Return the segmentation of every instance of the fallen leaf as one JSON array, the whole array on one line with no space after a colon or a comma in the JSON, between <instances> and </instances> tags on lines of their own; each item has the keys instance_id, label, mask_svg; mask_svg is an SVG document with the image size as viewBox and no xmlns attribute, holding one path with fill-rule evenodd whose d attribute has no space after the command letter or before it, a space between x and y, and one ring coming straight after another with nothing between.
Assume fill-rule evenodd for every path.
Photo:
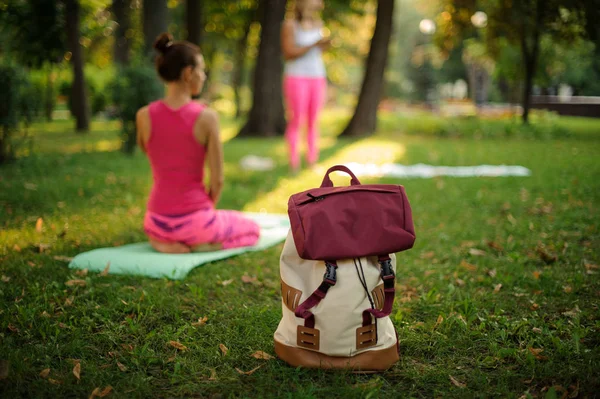
<instances>
[{"instance_id":1,"label":"fallen leaf","mask_svg":"<svg viewBox=\"0 0 600 399\"><path fill-rule=\"evenodd\" d=\"M8 377L10 368L10 363L6 360L0 360L0 380L4 380Z\"/></svg>"},{"instance_id":2,"label":"fallen leaf","mask_svg":"<svg viewBox=\"0 0 600 399\"><path fill-rule=\"evenodd\" d=\"M100 273L100 276L107 276L109 273L110 265L110 261L108 261L106 266L104 270Z\"/></svg>"},{"instance_id":3,"label":"fallen leaf","mask_svg":"<svg viewBox=\"0 0 600 399\"><path fill-rule=\"evenodd\" d=\"M22 290L21 295L15 298L15 303L17 303L21 301L22 301L22 300L25 296L25 291L23 287Z\"/></svg>"},{"instance_id":4,"label":"fallen leaf","mask_svg":"<svg viewBox=\"0 0 600 399\"><path fill-rule=\"evenodd\" d=\"M18 333L19 331L19 329L15 326L13 324L9 323L8 326L7 326L10 331L14 333Z\"/></svg>"},{"instance_id":5,"label":"fallen leaf","mask_svg":"<svg viewBox=\"0 0 600 399\"><path fill-rule=\"evenodd\" d=\"M68 328L68 326L61 322L58 324L60 328L64 329Z\"/></svg>"},{"instance_id":6,"label":"fallen leaf","mask_svg":"<svg viewBox=\"0 0 600 399\"><path fill-rule=\"evenodd\" d=\"M95 388L89 397L89 399L93 399L96 397L104 397L110 394L113 388L111 387L113 386L107 386L101 392L100 388Z\"/></svg>"},{"instance_id":7,"label":"fallen leaf","mask_svg":"<svg viewBox=\"0 0 600 399\"><path fill-rule=\"evenodd\" d=\"M458 380L453 377L454 376L449 375L449 377L452 383L453 384L457 387L462 388L466 388L467 385L464 383L459 382Z\"/></svg>"},{"instance_id":8,"label":"fallen leaf","mask_svg":"<svg viewBox=\"0 0 600 399\"><path fill-rule=\"evenodd\" d=\"M235 368L235 369L239 374L246 375L251 375L264 365L264 364L261 365L249 371L245 372L238 368Z\"/></svg>"},{"instance_id":9,"label":"fallen leaf","mask_svg":"<svg viewBox=\"0 0 600 399\"><path fill-rule=\"evenodd\" d=\"M494 293L498 293L502 287L502 284L498 284L494 286Z\"/></svg>"},{"instance_id":10,"label":"fallen leaf","mask_svg":"<svg viewBox=\"0 0 600 399\"><path fill-rule=\"evenodd\" d=\"M30 267L35 268L36 266L37 265L33 262L29 261L27 262Z\"/></svg>"},{"instance_id":11,"label":"fallen leaf","mask_svg":"<svg viewBox=\"0 0 600 399\"><path fill-rule=\"evenodd\" d=\"M516 225L517 224L517 220L513 217L513 215L509 213L507 216L508 221L513 225Z\"/></svg>"},{"instance_id":12,"label":"fallen leaf","mask_svg":"<svg viewBox=\"0 0 600 399\"><path fill-rule=\"evenodd\" d=\"M247 284L250 283L254 282L258 279L255 277L251 277L245 274L241 278L242 282Z\"/></svg>"},{"instance_id":13,"label":"fallen leaf","mask_svg":"<svg viewBox=\"0 0 600 399\"><path fill-rule=\"evenodd\" d=\"M193 326L201 326L205 324L206 324L207 320L208 320L207 316L203 316L205 317L199 318L197 322L193 322L192 325Z\"/></svg>"},{"instance_id":14,"label":"fallen leaf","mask_svg":"<svg viewBox=\"0 0 600 399\"><path fill-rule=\"evenodd\" d=\"M474 256L485 256L486 254L486 252L482 250L474 248L470 248L472 249L469 249L469 253Z\"/></svg>"},{"instance_id":15,"label":"fallen leaf","mask_svg":"<svg viewBox=\"0 0 600 399\"><path fill-rule=\"evenodd\" d=\"M274 357L262 351L257 351L251 355L253 357L257 359L268 360L274 359Z\"/></svg>"},{"instance_id":16,"label":"fallen leaf","mask_svg":"<svg viewBox=\"0 0 600 399\"><path fill-rule=\"evenodd\" d=\"M427 270L424 272L424 276L426 277L430 277L429 276L435 273L435 271L433 270Z\"/></svg>"},{"instance_id":17,"label":"fallen leaf","mask_svg":"<svg viewBox=\"0 0 600 399\"><path fill-rule=\"evenodd\" d=\"M71 297L70 297L65 300L65 304L63 305L67 306L71 306L73 304L74 298L72 295Z\"/></svg>"},{"instance_id":18,"label":"fallen leaf","mask_svg":"<svg viewBox=\"0 0 600 399\"><path fill-rule=\"evenodd\" d=\"M167 363L172 363L170 362L176 361L174 360L178 357L175 355L167 359Z\"/></svg>"},{"instance_id":19,"label":"fallen leaf","mask_svg":"<svg viewBox=\"0 0 600 399\"><path fill-rule=\"evenodd\" d=\"M578 315L581 311L578 307L577 305L575 308L569 311L563 312L562 314L566 316L574 318L578 316Z\"/></svg>"},{"instance_id":20,"label":"fallen leaf","mask_svg":"<svg viewBox=\"0 0 600 399\"><path fill-rule=\"evenodd\" d=\"M539 279L542 273L539 271L534 271L533 274L534 279L537 279L535 280Z\"/></svg>"},{"instance_id":21,"label":"fallen leaf","mask_svg":"<svg viewBox=\"0 0 600 399\"><path fill-rule=\"evenodd\" d=\"M42 243L38 243L38 244L31 247L31 248L35 250L39 253L43 253L47 250L51 248L52 247L48 244Z\"/></svg>"},{"instance_id":22,"label":"fallen leaf","mask_svg":"<svg viewBox=\"0 0 600 399\"><path fill-rule=\"evenodd\" d=\"M119 369L123 372L127 371L127 367L121 363L117 361L117 365Z\"/></svg>"},{"instance_id":23,"label":"fallen leaf","mask_svg":"<svg viewBox=\"0 0 600 399\"><path fill-rule=\"evenodd\" d=\"M13 247L13 250L17 252L21 252L21 250L20 245L19 247L16 243Z\"/></svg>"},{"instance_id":24,"label":"fallen leaf","mask_svg":"<svg viewBox=\"0 0 600 399\"><path fill-rule=\"evenodd\" d=\"M224 356L227 354L228 350L228 348L223 344L219 344L219 348Z\"/></svg>"},{"instance_id":25,"label":"fallen leaf","mask_svg":"<svg viewBox=\"0 0 600 399\"><path fill-rule=\"evenodd\" d=\"M542 333L542 330L539 328L536 327L532 328L532 331L539 334L540 333Z\"/></svg>"},{"instance_id":26,"label":"fallen leaf","mask_svg":"<svg viewBox=\"0 0 600 399\"><path fill-rule=\"evenodd\" d=\"M72 371L74 376L79 380L80 380L81 364L78 362L77 362L74 367Z\"/></svg>"},{"instance_id":27,"label":"fallen leaf","mask_svg":"<svg viewBox=\"0 0 600 399\"><path fill-rule=\"evenodd\" d=\"M122 344L121 346L126 350L130 352L133 352L134 348L133 345L129 344Z\"/></svg>"},{"instance_id":28,"label":"fallen leaf","mask_svg":"<svg viewBox=\"0 0 600 399\"><path fill-rule=\"evenodd\" d=\"M588 262L584 260L584 265L586 269L586 274L591 275L595 274L598 272L594 271L600 268L599 266Z\"/></svg>"},{"instance_id":29,"label":"fallen leaf","mask_svg":"<svg viewBox=\"0 0 600 399\"><path fill-rule=\"evenodd\" d=\"M234 281L233 279L229 279L229 280L222 281L221 284L222 286L226 286L230 284Z\"/></svg>"},{"instance_id":30,"label":"fallen leaf","mask_svg":"<svg viewBox=\"0 0 600 399\"><path fill-rule=\"evenodd\" d=\"M89 399L94 399L95 397L99 397L100 391L101 393L100 388L95 388L92 392L89 397Z\"/></svg>"},{"instance_id":31,"label":"fallen leaf","mask_svg":"<svg viewBox=\"0 0 600 399\"><path fill-rule=\"evenodd\" d=\"M493 241L488 241L487 243L488 247L489 247L499 252L501 252L504 250L502 246L499 244Z\"/></svg>"},{"instance_id":32,"label":"fallen leaf","mask_svg":"<svg viewBox=\"0 0 600 399\"><path fill-rule=\"evenodd\" d=\"M86 282L85 280L77 279L73 279L75 280L69 280L64 284L70 287L73 286L85 287L86 286Z\"/></svg>"},{"instance_id":33,"label":"fallen leaf","mask_svg":"<svg viewBox=\"0 0 600 399\"><path fill-rule=\"evenodd\" d=\"M6 283L10 281L11 279L11 278L4 275L2 275L1 278L2 282L5 282Z\"/></svg>"},{"instance_id":34,"label":"fallen leaf","mask_svg":"<svg viewBox=\"0 0 600 399\"><path fill-rule=\"evenodd\" d=\"M578 380L576 385L570 385L569 388L573 390L569 396L570 399L576 398L579 394L579 382Z\"/></svg>"},{"instance_id":35,"label":"fallen leaf","mask_svg":"<svg viewBox=\"0 0 600 399\"><path fill-rule=\"evenodd\" d=\"M535 310L539 309L539 305L537 303L533 303L531 307L530 308L530 309L535 311Z\"/></svg>"},{"instance_id":36,"label":"fallen leaf","mask_svg":"<svg viewBox=\"0 0 600 399\"><path fill-rule=\"evenodd\" d=\"M431 251L423 253L420 256L421 259L430 259L434 257L435 257L435 252Z\"/></svg>"},{"instance_id":37,"label":"fallen leaf","mask_svg":"<svg viewBox=\"0 0 600 399\"><path fill-rule=\"evenodd\" d=\"M48 311L44 311L43 313L42 311L41 317L48 318L52 317L46 312Z\"/></svg>"},{"instance_id":38,"label":"fallen leaf","mask_svg":"<svg viewBox=\"0 0 600 399\"><path fill-rule=\"evenodd\" d=\"M54 260L66 262L71 262L73 259L73 257L64 256L60 255L57 255L53 257Z\"/></svg>"},{"instance_id":39,"label":"fallen leaf","mask_svg":"<svg viewBox=\"0 0 600 399\"><path fill-rule=\"evenodd\" d=\"M435 329L444 321L444 317L441 315L439 315L435 324L433 328L434 329Z\"/></svg>"},{"instance_id":40,"label":"fallen leaf","mask_svg":"<svg viewBox=\"0 0 600 399\"><path fill-rule=\"evenodd\" d=\"M75 272L75 274L81 277L83 277L87 276L88 272L88 271L87 267L86 269L80 270Z\"/></svg>"},{"instance_id":41,"label":"fallen leaf","mask_svg":"<svg viewBox=\"0 0 600 399\"><path fill-rule=\"evenodd\" d=\"M38 218L36 222L36 230L38 233L42 233L43 224L43 220L42 218Z\"/></svg>"},{"instance_id":42,"label":"fallen leaf","mask_svg":"<svg viewBox=\"0 0 600 399\"><path fill-rule=\"evenodd\" d=\"M547 264L551 264L557 261L558 258L557 255L550 253L544 248L542 247L538 247L536 251L542 260Z\"/></svg>"},{"instance_id":43,"label":"fallen leaf","mask_svg":"<svg viewBox=\"0 0 600 399\"><path fill-rule=\"evenodd\" d=\"M493 278L495 278L497 274L497 273L496 269L493 269L488 271L488 275Z\"/></svg>"},{"instance_id":44,"label":"fallen leaf","mask_svg":"<svg viewBox=\"0 0 600 399\"><path fill-rule=\"evenodd\" d=\"M423 322L416 322L418 323L412 324L410 325L409 328L415 330L413 329L417 329L425 326L425 323Z\"/></svg>"},{"instance_id":45,"label":"fallen leaf","mask_svg":"<svg viewBox=\"0 0 600 399\"><path fill-rule=\"evenodd\" d=\"M169 341L169 344L173 347L179 350L180 350L184 351L188 349L187 347L180 343L176 341Z\"/></svg>"},{"instance_id":46,"label":"fallen leaf","mask_svg":"<svg viewBox=\"0 0 600 399\"><path fill-rule=\"evenodd\" d=\"M215 368L211 368L211 370L210 368L211 374L209 378L209 381L216 381L217 379L216 369Z\"/></svg>"},{"instance_id":47,"label":"fallen leaf","mask_svg":"<svg viewBox=\"0 0 600 399\"><path fill-rule=\"evenodd\" d=\"M47 378L51 370L50 368L45 368L47 369L42 370L39 375L41 377L45 379L46 378Z\"/></svg>"},{"instance_id":48,"label":"fallen leaf","mask_svg":"<svg viewBox=\"0 0 600 399\"><path fill-rule=\"evenodd\" d=\"M477 270L477 266L474 265L469 263L464 260L462 260L460 264L460 266L469 271L474 272Z\"/></svg>"},{"instance_id":49,"label":"fallen leaf","mask_svg":"<svg viewBox=\"0 0 600 399\"><path fill-rule=\"evenodd\" d=\"M541 360L546 360L549 358L540 354L542 353L544 349L538 348L538 349L530 347L528 349L530 352L536 359Z\"/></svg>"},{"instance_id":50,"label":"fallen leaf","mask_svg":"<svg viewBox=\"0 0 600 399\"><path fill-rule=\"evenodd\" d=\"M62 381L57 380L50 378L46 379L51 383L55 385L59 385L62 384Z\"/></svg>"}]
</instances>

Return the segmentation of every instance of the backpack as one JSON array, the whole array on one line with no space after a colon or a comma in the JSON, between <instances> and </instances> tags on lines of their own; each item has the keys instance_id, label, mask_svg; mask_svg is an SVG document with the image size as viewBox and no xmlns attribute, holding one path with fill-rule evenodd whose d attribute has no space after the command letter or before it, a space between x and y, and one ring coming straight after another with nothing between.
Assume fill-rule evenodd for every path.
<instances>
[{"instance_id":1,"label":"backpack","mask_svg":"<svg viewBox=\"0 0 600 399\"><path fill-rule=\"evenodd\" d=\"M274 335L275 351L278 357L295 367L381 371L387 369L400 359L397 335L390 319L395 292L396 253L411 248L415 240L411 209L403 187L392 185L362 185L348 168L337 165L328 170L320 187L292 195L287 205L291 226L280 259L282 306L282 319ZM334 187L328 175L334 171L344 171L352 177L350 187Z\"/></svg>"}]
</instances>

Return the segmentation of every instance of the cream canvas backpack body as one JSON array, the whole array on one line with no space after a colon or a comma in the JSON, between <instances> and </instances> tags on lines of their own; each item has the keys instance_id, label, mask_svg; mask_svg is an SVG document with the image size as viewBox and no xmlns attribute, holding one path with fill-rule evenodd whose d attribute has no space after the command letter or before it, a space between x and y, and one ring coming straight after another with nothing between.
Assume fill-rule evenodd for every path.
<instances>
[{"instance_id":1,"label":"cream canvas backpack body","mask_svg":"<svg viewBox=\"0 0 600 399\"><path fill-rule=\"evenodd\" d=\"M351 171L343 166L334 166L328 170L320 187L293 195L287 204L291 227L280 258L282 306L282 319L274 335L276 354L290 365L317 368L348 369L363 371L379 371L387 369L399 359L398 338L390 317L395 295L396 253L411 248L415 240L411 209L403 187L391 185L362 185ZM352 177L350 187L334 187L328 175L334 171L344 171Z\"/></svg>"}]
</instances>

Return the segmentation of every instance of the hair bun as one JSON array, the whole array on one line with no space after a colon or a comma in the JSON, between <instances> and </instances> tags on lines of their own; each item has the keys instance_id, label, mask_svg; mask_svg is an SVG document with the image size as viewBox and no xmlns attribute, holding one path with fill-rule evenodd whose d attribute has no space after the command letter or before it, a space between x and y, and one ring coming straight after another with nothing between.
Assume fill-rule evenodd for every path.
<instances>
[{"instance_id":1,"label":"hair bun","mask_svg":"<svg viewBox=\"0 0 600 399\"><path fill-rule=\"evenodd\" d=\"M158 36L155 42L154 43L154 48L161 53L164 54L171 45L173 41L173 39L172 35L166 32Z\"/></svg>"}]
</instances>

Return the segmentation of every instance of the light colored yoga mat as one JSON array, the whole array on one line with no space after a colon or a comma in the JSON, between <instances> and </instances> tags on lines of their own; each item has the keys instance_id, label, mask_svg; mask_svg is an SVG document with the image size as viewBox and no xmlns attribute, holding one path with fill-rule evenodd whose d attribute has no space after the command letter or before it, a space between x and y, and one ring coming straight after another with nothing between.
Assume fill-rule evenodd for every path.
<instances>
[{"instance_id":1,"label":"light colored yoga mat","mask_svg":"<svg viewBox=\"0 0 600 399\"><path fill-rule=\"evenodd\" d=\"M425 178L432 178L438 176L469 177L490 177L513 176L530 176L532 171L522 166L496 165L460 166L436 166L424 164L407 165L397 164L385 164L381 165L371 164L347 163L346 165L357 176L382 177Z\"/></svg>"},{"instance_id":2,"label":"light colored yoga mat","mask_svg":"<svg viewBox=\"0 0 600 399\"><path fill-rule=\"evenodd\" d=\"M210 252L183 254L165 254L154 251L149 243L138 243L115 247L97 249L77 255L70 263L69 267L75 269L85 269L98 272L102 272L110 261L109 274L118 274L139 275L157 278L183 279L194 268L203 264L235 256L247 252L264 250L285 240L290 227L288 215L281 215L257 213L247 213L246 215L256 221L261 226L261 236L259 242L256 246Z\"/></svg>"}]
</instances>

